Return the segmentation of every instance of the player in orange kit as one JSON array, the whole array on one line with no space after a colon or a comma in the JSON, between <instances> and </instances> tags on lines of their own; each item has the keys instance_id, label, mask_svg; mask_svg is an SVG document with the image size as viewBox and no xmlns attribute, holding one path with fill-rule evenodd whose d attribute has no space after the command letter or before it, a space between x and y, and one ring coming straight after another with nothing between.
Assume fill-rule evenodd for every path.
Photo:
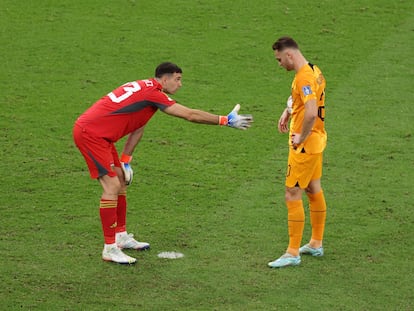
<instances>
[{"instance_id":1,"label":"player in orange kit","mask_svg":"<svg viewBox=\"0 0 414 311\"><path fill-rule=\"evenodd\" d=\"M155 77L126 83L104 96L93 105L76 120L73 131L74 141L85 159L92 178L99 181L103 190L100 201L100 215L104 238L104 247L101 255L104 260L124 264L135 264L136 259L123 253L121 249L132 249L141 250L150 248L149 243L136 241L132 234L127 234L126 223L126 212L127 208L126 195L126 186L132 182L133 176L131 165L133 151L142 138L145 126L155 113L160 110L169 115L197 123L228 126L240 129L246 129L250 127L253 120L251 115L239 115L240 104L236 106L227 116L220 116L196 109L191 109L178 103L167 95L175 93L182 85L182 69L175 64L167 62L159 65L155 71ZM128 134L121 157L119 157L114 143Z\"/></svg>"},{"instance_id":2,"label":"player in orange kit","mask_svg":"<svg viewBox=\"0 0 414 311\"><path fill-rule=\"evenodd\" d=\"M288 100L287 105L278 122L278 128L281 133L289 133L289 151L287 172L285 184L285 198L288 214L289 245L284 255L268 264L269 267L276 268L299 265L301 261L301 254L308 254L314 256L323 256L324 250L322 245L326 216L326 203L321 184L323 152L326 146L327 136L324 125L325 113L325 93L326 81L320 69L315 65L308 62L302 54L296 42L291 37L281 37L272 46L278 64L287 70L296 72L291 88L291 95ZM312 236L308 244L300 247L303 233L305 218L302 196L304 191L308 197L312 230Z\"/></svg>"}]
</instances>

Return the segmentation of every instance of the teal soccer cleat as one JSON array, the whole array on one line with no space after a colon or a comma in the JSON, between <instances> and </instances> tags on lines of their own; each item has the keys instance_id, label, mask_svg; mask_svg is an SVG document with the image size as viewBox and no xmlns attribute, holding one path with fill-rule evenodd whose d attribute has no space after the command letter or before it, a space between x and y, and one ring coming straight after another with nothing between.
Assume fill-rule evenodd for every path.
<instances>
[{"instance_id":1,"label":"teal soccer cleat","mask_svg":"<svg viewBox=\"0 0 414 311\"><path fill-rule=\"evenodd\" d=\"M290 254L286 253L274 261L268 263L268 266L272 268L280 268L288 266L296 266L300 264L301 262L301 257L299 256L293 256Z\"/></svg>"},{"instance_id":2,"label":"teal soccer cleat","mask_svg":"<svg viewBox=\"0 0 414 311\"><path fill-rule=\"evenodd\" d=\"M316 257L320 257L324 255L324 251L323 247L315 248L310 247L310 245L308 244L306 244L300 248L299 251L300 254L304 254L311 255Z\"/></svg>"}]
</instances>

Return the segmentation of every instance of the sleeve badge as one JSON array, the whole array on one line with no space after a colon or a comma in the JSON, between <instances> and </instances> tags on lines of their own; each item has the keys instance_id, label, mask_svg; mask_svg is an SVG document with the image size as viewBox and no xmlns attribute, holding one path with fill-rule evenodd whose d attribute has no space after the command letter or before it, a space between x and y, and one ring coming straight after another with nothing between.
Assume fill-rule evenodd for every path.
<instances>
[{"instance_id":1,"label":"sleeve badge","mask_svg":"<svg viewBox=\"0 0 414 311\"><path fill-rule=\"evenodd\" d=\"M312 91L310 86L303 86L302 89L304 96L306 96L312 94Z\"/></svg>"}]
</instances>

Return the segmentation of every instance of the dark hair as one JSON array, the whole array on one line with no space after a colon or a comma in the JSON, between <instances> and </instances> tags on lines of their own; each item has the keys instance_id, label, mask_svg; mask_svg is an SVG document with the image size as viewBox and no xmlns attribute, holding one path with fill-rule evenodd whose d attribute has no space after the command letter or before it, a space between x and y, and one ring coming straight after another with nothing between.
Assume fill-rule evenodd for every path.
<instances>
[{"instance_id":1,"label":"dark hair","mask_svg":"<svg viewBox=\"0 0 414 311\"><path fill-rule=\"evenodd\" d=\"M277 51L282 51L287 48L290 48L299 49L299 47L295 40L290 37L289 37L285 36L287 37L282 37L277 40L272 46L272 48L274 51L279 50Z\"/></svg>"},{"instance_id":2,"label":"dark hair","mask_svg":"<svg viewBox=\"0 0 414 311\"><path fill-rule=\"evenodd\" d=\"M166 74L181 73L182 73L182 69L175 64L170 62L164 62L157 66L156 70L155 71L155 77L160 78L164 75Z\"/></svg>"}]
</instances>

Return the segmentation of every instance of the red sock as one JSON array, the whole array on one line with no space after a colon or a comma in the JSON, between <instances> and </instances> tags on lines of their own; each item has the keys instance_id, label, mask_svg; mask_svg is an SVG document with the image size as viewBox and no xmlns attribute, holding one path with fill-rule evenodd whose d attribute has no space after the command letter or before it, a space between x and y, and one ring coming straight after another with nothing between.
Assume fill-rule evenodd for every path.
<instances>
[{"instance_id":1,"label":"red sock","mask_svg":"<svg viewBox=\"0 0 414 311\"><path fill-rule=\"evenodd\" d=\"M126 230L126 212L127 208L126 195L126 191L119 193L118 197L117 206L117 223L116 232L125 232Z\"/></svg>"},{"instance_id":2,"label":"red sock","mask_svg":"<svg viewBox=\"0 0 414 311\"><path fill-rule=\"evenodd\" d=\"M105 244L111 244L115 243L115 229L117 225L117 200L110 200L100 199L100 215L101 221L104 237Z\"/></svg>"}]
</instances>

